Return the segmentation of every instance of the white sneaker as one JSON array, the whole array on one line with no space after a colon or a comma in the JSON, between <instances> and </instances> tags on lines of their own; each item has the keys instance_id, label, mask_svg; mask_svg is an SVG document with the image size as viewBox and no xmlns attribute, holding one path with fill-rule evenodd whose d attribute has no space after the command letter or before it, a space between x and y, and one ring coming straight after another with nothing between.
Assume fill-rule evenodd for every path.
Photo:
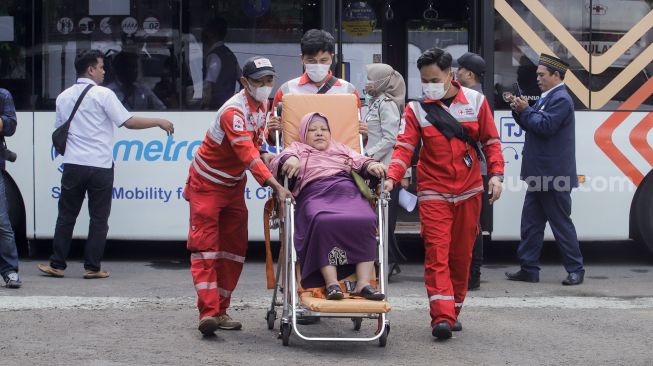
<instances>
[{"instance_id":1,"label":"white sneaker","mask_svg":"<svg viewBox=\"0 0 653 366\"><path fill-rule=\"evenodd\" d=\"M4 275L3 277L6 283L6 287L8 288L12 288L16 289L21 287L22 284L17 273L12 271Z\"/></svg>"}]
</instances>

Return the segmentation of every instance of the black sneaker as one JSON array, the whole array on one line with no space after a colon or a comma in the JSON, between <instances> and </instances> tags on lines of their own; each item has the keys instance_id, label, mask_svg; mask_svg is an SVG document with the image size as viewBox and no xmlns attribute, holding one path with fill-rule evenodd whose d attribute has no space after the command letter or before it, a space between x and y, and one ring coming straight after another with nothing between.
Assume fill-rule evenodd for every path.
<instances>
[{"instance_id":1,"label":"black sneaker","mask_svg":"<svg viewBox=\"0 0 653 366\"><path fill-rule=\"evenodd\" d=\"M22 286L22 282L20 280L18 274L14 270L3 275L3 278L6 283L6 287L8 288L12 288L16 289L21 287Z\"/></svg>"},{"instance_id":2,"label":"black sneaker","mask_svg":"<svg viewBox=\"0 0 653 366\"><path fill-rule=\"evenodd\" d=\"M444 340L448 339L452 337L452 331L451 327L447 321L441 321L434 326L432 330L432 335L438 339L439 340Z\"/></svg>"},{"instance_id":3,"label":"black sneaker","mask_svg":"<svg viewBox=\"0 0 653 366\"><path fill-rule=\"evenodd\" d=\"M461 321L456 320L452 329L452 331L457 332L462 331L463 328L461 323L459 322Z\"/></svg>"}]
</instances>

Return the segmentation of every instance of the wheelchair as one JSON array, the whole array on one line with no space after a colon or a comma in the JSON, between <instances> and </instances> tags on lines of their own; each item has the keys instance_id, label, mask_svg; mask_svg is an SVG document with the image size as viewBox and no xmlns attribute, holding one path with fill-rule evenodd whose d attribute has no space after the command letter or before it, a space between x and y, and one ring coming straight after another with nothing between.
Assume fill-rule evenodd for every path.
<instances>
[{"instance_id":1,"label":"wheelchair","mask_svg":"<svg viewBox=\"0 0 653 366\"><path fill-rule=\"evenodd\" d=\"M268 288L273 290L271 303L266 314L268 329L274 329L278 307L282 309L279 325L280 337L284 346L289 346L292 333L306 341L328 341L365 342L378 341L381 347L385 348L390 330L390 324L387 316L392 307L387 300L387 280L388 234L387 230L389 193L383 191L384 179L381 184L372 203L377 217L377 252L375 264L375 273L377 289L386 295L386 300L376 301L350 297L349 292L355 284L355 274L340 281L345 290L345 299L337 301L328 300L315 296L315 292L301 288L301 272L294 243L295 206L289 198L285 203L285 211L282 217L273 197L267 202L264 214L264 221L266 240L266 268ZM358 152L363 151L362 139L358 130L360 116L358 110L358 100L354 94L314 94L308 95L288 94L283 96L282 104L283 147L287 146L299 138L299 126L302 116L310 112L321 112L329 118L332 138L351 147ZM353 325L353 331L359 332L364 319L377 320L377 326L374 334L362 336L310 336L304 333L298 323L309 318L351 318ZM270 230L279 229L279 237L281 244L275 272L270 242ZM276 137L277 151L280 152L281 144L278 133ZM288 188L288 179L284 183Z\"/></svg>"}]
</instances>

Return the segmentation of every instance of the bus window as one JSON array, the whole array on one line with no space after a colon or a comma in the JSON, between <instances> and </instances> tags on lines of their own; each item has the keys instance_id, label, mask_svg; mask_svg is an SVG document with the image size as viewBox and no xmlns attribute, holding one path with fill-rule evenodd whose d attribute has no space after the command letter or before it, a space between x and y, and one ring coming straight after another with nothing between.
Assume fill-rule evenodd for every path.
<instances>
[{"instance_id":1,"label":"bus window","mask_svg":"<svg viewBox=\"0 0 653 366\"><path fill-rule=\"evenodd\" d=\"M367 77L365 65L382 62L382 33L381 20L387 5L386 1L375 1L343 2L343 28L342 32L343 54L343 64L340 77L349 81L357 88L360 95L364 95L363 91ZM336 41L338 35L334 34Z\"/></svg>"},{"instance_id":2,"label":"bus window","mask_svg":"<svg viewBox=\"0 0 653 366\"><path fill-rule=\"evenodd\" d=\"M437 47L448 51L454 60L469 50L470 28L472 18L467 2L460 1L456 2L439 2L425 1L414 7L410 16L410 20L406 22L407 38L407 77L405 77L407 86L407 99L421 98L422 90L419 71L416 66L417 60L422 53L430 48Z\"/></svg>"},{"instance_id":3,"label":"bus window","mask_svg":"<svg viewBox=\"0 0 653 366\"><path fill-rule=\"evenodd\" d=\"M7 89L12 93L16 109L21 110L28 110L32 108L30 100L31 76L31 65L28 55L32 32L31 23L32 3L21 0L3 0L0 4L0 87Z\"/></svg>"},{"instance_id":4,"label":"bus window","mask_svg":"<svg viewBox=\"0 0 653 366\"><path fill-rule=\"evenodd\" d=\"M321 27L320 13L322 6L322 1L303 2L301 7L294 0L260 2L200 0L183 2L184 9L182 22L183 36L182 76L183 82L183 105L185 109L216 110L240 88L239 78L241 74L241 67L246 59L255 55L263 55L270 59L277 72L277 78L273 92L284 82L296 77L302 73L299 42L305 30Z\"/></svg>"},{"instance_id":5,"label":"bus window","mask_svg":"<svg viewBox=\"0 0 653 366\"><path fill-rule=\"evenodd\" d=\"M641 22L644 17L652 11L652 3L643 0L627 1L594 1L588 10L592 15L592 37L591 42L582 42L583 46L587 52L593 56L591 85L592 95L592 109L599 109L612 110L618 108L644 85L653 73L653 58L643 59L639 57L653 40L653 23ZM622 39L626 34L639 32L643 35L633 43L624 48L614 57L606 59L602 56L614 47L622 47ZM634 105L630 105L627 109L644 110L653 110L653 97L650 97ZM630 64L637 64L634 76L623 72Z\"/></svg>"},{"instance_id":6,"label":"bus window","mask_svg":"<svg viewBox=\"0 0 653 366\"><path fill-rule=\"evenodd\" d=\"M180 48L179 33L179 22L180 0L160 1L138 0L117 0L111 1L91 0L83 2L72 0L44 0L39 4L43 11L41 33L37 35L41 49L41 56L37 66L43 78L37 85L38 109L53 110L57 95L77 80L74 65L75 54L83 49L100 49L105 55L105 79L103 85L112 89L127 109L139 111L173 109L179 107L179 74L176 66Z\"/></svg>"},{"instance_id":7,"label":"bus window","mask_svg":"<svg viewBox=\"0 0 653 366\"><path fill-rule=\"evenodd\" d=\"M570 64L570 68L564 80L571 92L577 110L589 108L590 97L588 88L589 82L589 67L585 68L568 50L563 42L564 38L557 34L560 30L559 24L563 24L565 29L578 43L590 38L590 18L586 8L586 0L554 0L545 2L538 8L531 4L532 10L525 4L515 1L511 2L510 10L499 14L495 23L495 44L494 63L495 69L494 100L496 109L510 109L502 96L504 92L511 92L513 83L518 83L524 95L532 105L539 99L540 92L536 79L536 71L540 52L535 50L535 46L544 43L550 52Z\"/></svg>"},{"instance_id":8,"label":"bus window","mask_svg":"<svg viewBox=\"0 0 653 366\"><path fill-rule=\"evenodd\" d=\"M408 31L408 47L407 45L408 59L407 98L412 99L420 98L422 94L422 89L419 71L416 66L417 60L421 54L429 48L437 47L448 51L455 60L468 50L468 34L469 36L467 21L450 20L440 19L439 20L417 21L407 23Z\"/></svg>"}]
</instances>

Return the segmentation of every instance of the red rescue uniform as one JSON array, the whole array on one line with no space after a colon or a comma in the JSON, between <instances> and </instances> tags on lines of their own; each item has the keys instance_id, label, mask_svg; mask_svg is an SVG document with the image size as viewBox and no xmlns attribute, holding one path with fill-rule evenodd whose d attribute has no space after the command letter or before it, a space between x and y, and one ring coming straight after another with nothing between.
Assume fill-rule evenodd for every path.
<instances>
[{"instance_id":1,"label":"red rescue uniform","mask_svg":"<svg viewBox=\"0 0 653 366\"><path fill-rule=\"evenodd\" d=\"M455 137L449 140L426 119L427 114L418 102L411 102L406 107L398 138L389 168L389 177L398 185L409 165L416 146L421 139L423 143L417 167L417 188L421 225L421 232L425 246L425 284L430 303L431 326L445 320L453 327L462 307L466 295L472 249L477 234L483 187L478 156L473 147ZM454 80L453 85L460 89L448 107L440 101L426 99L425 103L438 103L461 123L470 137L482 144L489 175L503 175L504 163L498 134L490 109L484 96L476 91L462 87ZM469 168L463 159L467 153L474 159Z\"/></svg>"},{"instance_id":2,"label":"red rescue uniform","mask_svg":"<svg viewBox=\"0 0 653 366\"><path fill-rule=\"evenodd\" d=\"M210 316L224 315L230 304L231 294L238 282L244 262L248 239L248 214L245 202L246 170L250 170L255 179L262 185L272 175L260 158L259 151L263 136L267 112L265 104L258 105L246 90L242 90L226 102L219 110L192 162L184 193L186 198L190 203L190 225L187 246L191 253L191 270L198 297L197 303L201 319Z\"/></svg>"}]
</instances>

